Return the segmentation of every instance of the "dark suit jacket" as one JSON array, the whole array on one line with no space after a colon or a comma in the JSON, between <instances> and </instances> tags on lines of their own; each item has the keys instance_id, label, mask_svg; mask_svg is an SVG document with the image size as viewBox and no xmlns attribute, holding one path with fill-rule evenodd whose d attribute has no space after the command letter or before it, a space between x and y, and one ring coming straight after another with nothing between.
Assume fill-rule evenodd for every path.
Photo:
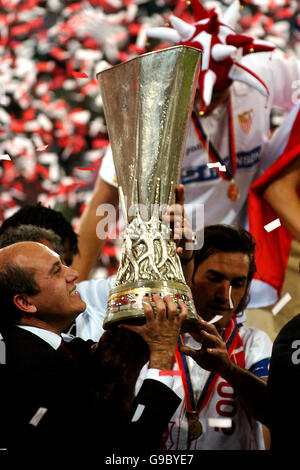
<instances>
[{"instance_id":1,"label":"dark suit jacket","mask_svg":"<svg viewBox=\"0 0 300 470\"><path fill-rule=\"evenodd\" d=\"M109 455L112 451L138 454L156 449L169 420L181 401L174 392L160 382L149 379L145 380L132 409L129 413L124 412L117 404L104 399L101 395L101 373L96 356L90 354L91 341L86 342L78 338L72 341L69 345L75 360L70 359L65 353L59 350L55 351L48 343L31 333L16 327L1 331L5 341L7 362L1 382L5 387L1 390L5 393L0 402L5 405L2 411L2 431L4 426L5 442L1 445L16 453L20 448L28 453L43 449L55 453L81 452ZM29 422L40 406L48 410L36 427ZM139 403L145 406L140 419L134 422L130 421Z\"/></svg>"},{"instance_id":2,"label":"dark suit jacket","mask_svg":"<svg viewBox=\"0 0 300 470\"><path fill-rule=\"evenodd\" d=\"M285 450L298 450L300 440L299 437L300 415L300 315L297 315L282 328L273 345L267 389L268 393L268 403L269 425L271 432L271 450L281 452Z\"/></svg>"}]
</instances>

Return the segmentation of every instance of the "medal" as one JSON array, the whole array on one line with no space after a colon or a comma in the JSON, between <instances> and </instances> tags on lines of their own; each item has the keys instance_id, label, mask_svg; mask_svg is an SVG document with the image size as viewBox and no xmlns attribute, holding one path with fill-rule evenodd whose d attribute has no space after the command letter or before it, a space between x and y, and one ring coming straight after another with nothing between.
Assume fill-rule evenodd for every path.
<instances>
[{"instance_id":1,"label":"medal","mask_svg":"<svg viewBox=\"0 0 300 470\"><path fill-rule=\"evenodd\" d=\"M175 357L178 364L178 367L181 372L181 378L184 391L186 408L186 413L188 424L188 441L190 442L200 437L203 432L203 428L199 418L201 412L209 402L218 380L219 376L216 372L211 372L208 377L199 397L196 401L193 386L186 356L179 351L179 346L184 345L184 340L183 335L179 335L178 342L175 352ZM230 358L237 345L240 338L238 335L238 330L236 321L231 319L230 323L226 328L224 341ZM240 367L245 367L244 361L239 363Z\"/></svg>"},{"instance_id":2,"label":"medal","mask_svg":"<svg viewBox=\"0 0 300 470\"><path fill-rule=\"evenodd\" d=\"M187 414L188 422L188 439L189 441L197 439L202 434L203 430L201 422L199 420L199 414L197 413L189 413Z\"/></svg>"},{"instance_id":3,"label":"medal","mask_svg":"<svg viewBox=\"0 0 300 470\"><path fill-rule=\"evenodd\" d=\"M234 202L238 200L240 196L239 190L235 182L234 177L237 167L237 158L235 146L234 131L234 124L231 99L229 99L228 112L228 131L229 161L226 165L219 154L217 150L207 136L203 128L194 111L192 113L192 120L197 135L201 143L203 148L207 153L210 161L214 162L218 162L220 166L225 166L225 171L217 170L220 176L230 182L230 185L227 191L227 195L230 200Z\"/></svg>"},{"instance_id":4,"label":"medal","mask_svg":"<svg viewBox=\"0 0 300 470\"><path fill-rule=\"evenodd\" d=\"M229 187L227 193L228 198L233 202L239 199L240 195L239 189L235 183L234 179L231 179Z\"/></svg>"}]
</instances>

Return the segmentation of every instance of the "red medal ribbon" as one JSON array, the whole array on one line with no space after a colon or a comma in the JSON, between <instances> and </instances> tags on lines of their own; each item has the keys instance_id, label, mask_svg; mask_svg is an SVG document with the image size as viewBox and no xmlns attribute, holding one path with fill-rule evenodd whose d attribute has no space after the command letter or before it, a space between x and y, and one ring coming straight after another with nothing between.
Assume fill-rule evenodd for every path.
<instances>
[{"instance_id":1,"label":"red medal ribbon","mask_svg":"<svg viewBox=\"0 0 300 470\"><path fill-rule=\"evenodd\" d=\"M181 375L185 395L186 411L189 413L200 413L203 408L207 405L211 397L217 381L220 375L212 371L208 378L196 404L190 373L186 356L179 351L178 346L184 344L183 336L180 335L176 349L175 356ZM232 357L234 351L237 347L242 347L242 342L238 330L236 319L231 319L230 323L225 329L225 335L224 339L229 356L236 363L243 367L245 366L244 355L244 351L242 350Z\"/></svg>"},{"instance_id":2,"label":"red medal ribbon","mask_svg":"<svg viewBox=\"0 0 300 470\"><path fill-rule=\"evenodd\" d=\"M209 158L212 162L217 163L217 161L221 165L226 167L226 172L222 172L216 166L216 169L222 178L230 181L232 180L236 171L237 165L237 161L235 145L234 134L234 123L232 109L232 105L231 98L229 98L228 113L228 124L229 166L225 165L220 155L212 143L208 139L203 128L194 111L192 113L192 120L197 135L200 141L203 148L208 154Z\"/></svg>"}]
</instances>

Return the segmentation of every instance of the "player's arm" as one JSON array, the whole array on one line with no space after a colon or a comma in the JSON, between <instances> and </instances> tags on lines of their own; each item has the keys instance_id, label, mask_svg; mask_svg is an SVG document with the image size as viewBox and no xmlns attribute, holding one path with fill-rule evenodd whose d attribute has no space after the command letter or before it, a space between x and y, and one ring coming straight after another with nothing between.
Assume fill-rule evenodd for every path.
<instances>
[{"instance_id":1,"label":"player's arm","mask_svg":"<svg viewBox=\"0 0 300 470\"><path fill-rule=\"evenodd\" d=\"M282 172L279 177L269 184L262 195L264 199L278 215L280 219L296 240L300 241L300 199L296 189L300 187L300 156Z\"/></svg>"},{"instance_id":2,"label":"player's arm","mask_svg":"<svg viewBox=\"0 0 300 470\"><path fill-rule=\"evenodd\" d=\"M79 272L79 282L88 279L90 271L94 265L98 254L106 239L100 239L97 234L97 226L102 219L108 215L105 212L101 211L102 215L97 215L97 208L102 204L111 204L116 208L118 204L118 192L117 188L107 183L99 176L96 182L92 196L87 206L80 219L79 232L79 239L78 244L79 250L79 254L75 256L74 260L71 267Z\"/></svg>"},{"instance_id":3,"label":"player's arm","mask_svg":"<svg viewBox=\"0 0 300 470\"><path fill-rule=\"evenodd\" d=\"M251 372L231 362L230 366L223 371L222 376L232 387L236 394L238 399L244 407L252 416L263 424L267 424L267 417L266 413L267 409L267 379L260 378Z\"/></svg>"}]
</instances>

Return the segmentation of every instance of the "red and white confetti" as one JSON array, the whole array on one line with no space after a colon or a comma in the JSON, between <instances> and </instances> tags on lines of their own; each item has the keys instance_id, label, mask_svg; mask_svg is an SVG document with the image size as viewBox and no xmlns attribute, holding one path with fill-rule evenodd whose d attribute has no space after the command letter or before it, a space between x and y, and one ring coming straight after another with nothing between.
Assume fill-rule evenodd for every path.
<instances>
[{"instance_id":1,"label":"red and white confetti","mask_svg":"<svg viewBox=\"0 0 300 470\"><path fill-rule=\"evenodd\" d=\"M208 418L208 426L210 427L227 428L231 428L232 424L232 419L230 418Z\"/></svg>"},{"instance_id":2,"label":"red and white confetti","mask_svg":"<svg viewBox=\"0 0 300 470\"><path fill-rule=\"evenodd\" d=\"M209 321L208 322L209 324L213 324L217 322L224 317L221 315L216 315Z\"/></svg>"},{"instance_id":3,"label":"red and white confetti","mask_svg":"<svg viewBox=\"0 0 300 470\"><path fill-rule=\"evenodd\" d=\"M44 146L37 147L36 150L36 151L41 152L45 151L48 147L48 145L44 145Z\"/></svg>"},{"instance_id":4,"label":"red and white confetti","mask_svg":"<svg viewBox=\"0 0 300 470\"><path fill-rule=\"evenodd\" d=\"M181 371L173 370L160 370L159 372L159 376L181 376Z\"/></svg>"},{"instance_id":5,"label":"red and white confetti","mask_svg":"<svg viewBox=\"0 0 300 470\"><path fill-rule=\"evenodd\" d=\"M29 422L31 424L34 426L37 426L47 411L47 408L41 407L40 407L34 415Z\"/></svg>"},{"instance_id":6,"label":"red and white confetti","mask_svg":"<svg viewBox=\"0 0 300 470\"><path fill-rule=\"evenodd\" d=\"M272 312L274 316L278 314L278 313L292 298L290 294L288 293L286 293L275 305L272 309Z\"/></svg>"},{"instance_id":7,"label":"red and white confetti","mask_svg":"<svg viewBox=\"0 0 300 470\"><path fill-rule=\"evenodd\" d=\"M279 218L276 219L264 226L264 229L268 232L270 232L281 226L281 223Z\"/></svg>"}]
</instances>

